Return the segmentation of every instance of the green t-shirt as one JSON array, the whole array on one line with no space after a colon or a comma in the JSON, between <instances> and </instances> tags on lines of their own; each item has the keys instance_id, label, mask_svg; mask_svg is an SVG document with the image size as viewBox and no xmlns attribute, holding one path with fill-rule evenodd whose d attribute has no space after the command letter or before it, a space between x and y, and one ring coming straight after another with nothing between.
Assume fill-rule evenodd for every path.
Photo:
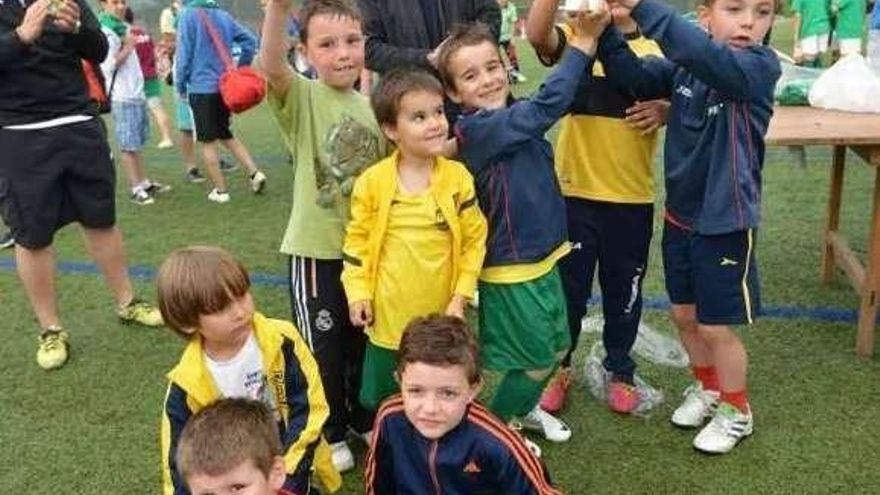
<instances>
[{"instance_id":1,"label":"green t-shirt","mask_svg":"<svg viewBox=\"0 0 880 495\"><path fill-rule=\"evenodd\" d=\"M511 40L515 24L517 20L517 9L512 0L510 0L505 8L501 9L501 26L500 30L499 41L503 42Z\"/></svg>"},{"instance_id":2,"label":"green t-shirt","mask_svg":"<svg viewBox=\"0 0 880 495\"><path fill-rule=\"evenodd\" d=\"M800 32L799 37L803 38L816 35L824 35L829 33L830 27L828 0L794 0L792 4L792 10L798 13L801 17Z\"/></svg>"},{"instance_id":3,"label":"green t-shirt","mask_svg":"<svg viewBox=\"0 0 880 495\"><path fill-rule=\"evenodd\" d=\"M344 92L332 88L319 81L311 81L297 74L292 80L287 94L269 93L269 105L293 157L294 168L293 200L290 216L280 250L287 254L320 259L341 259L345 229L350 217L350 195L355 178L364 170L386 155L387 145L366 97L353 90Z\"/></svg>"},{"instance_id":4,"label":"green t-shirt","mask_svg":"<svg viewBox=\"0 0 880 495\"><path fill-rule=\"evenodd\" d=\"M861 39L863 35L866 18L866 4L865 0L837 0L837 16L836 35L837 39Z\"/></svg>"}]
</instances>

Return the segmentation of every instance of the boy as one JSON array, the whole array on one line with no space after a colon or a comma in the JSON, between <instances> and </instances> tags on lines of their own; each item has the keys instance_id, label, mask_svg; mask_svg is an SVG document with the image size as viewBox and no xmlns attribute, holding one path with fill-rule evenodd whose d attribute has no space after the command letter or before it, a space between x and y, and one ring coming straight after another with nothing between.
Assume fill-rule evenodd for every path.
<instances>
[{"instance_id":1,"label":"boy","mask_svg":"<svg viewBox=\"0 0 880 495\"><path fill-rule=\"evenodd\" d=\"M475 400L482 386L479 370L477 345L470 330L462 319L451 316L433 315L414 319L407 327L402 337L396 375L402 394L388 399L379 410L368 456L365 476L366 494L371 495L388 495L398 493L442 493L446 495L465 495L481 493L529 495L549 495L562 493L551 485L544 465L526 446L521 436L512 431Z\"/></svg>"},{"instance_id":2,"label":"boy","mask_svg":"<svg viewBox=\"0 0 880 495\"><path fill-rule=\"evenodd\" d=\"M260 56L268 82L268 102L294 161L293 199L290 217L280 250L289 256L291 303L294 320L317 359L331 412L324 432L334 451L335 464L342 469L354 467L353 457L345 439L349 427L361 437L371 429L373 415L361 406L358 399L366 335L350 323L347 299L340 278L343 268L342 247L350 211L349 197L356 177L369 166L385 156L385 142L367 99L353 88L361 73L364 61L364 41L359 10L350 0L316 0L306 2L299 12L301 22L300 49L317 73L317 80L310 80L296 73L287 62L287 24L291 0L268 0Z\"/></svg>"},{"instance_id":3,"label":"boy","mask_svg":"<svg viewBox=\"0 0 880 495\"><path fill-rule=\"evenodd\" d=\"M821 56L827 51L831 26L830 23L829 0L793 0L791 7L793 15L792 19L793 25L792 29L794 46L793 55L798 64L810 67L822 67Z\"/></svg>"},{"instance_id":4,"label":"boy","mask_svg":"<svg viewBox=\"0 0 880 495\"><path fill-rule=\"evenodd\" d=\"M193 495L221 495L225 494L256 495L294 495L282 488L285 480L285 469L283 453L277 427L271 411L262 402L246 399L235 398L218 400L195 414L185 426L181 435L176 454L176 461L186 486Z\"/></svg>"},{"instance_id":5,"label":"boy","mask_svg":"<svg viewBox=\"0 0 880 495\"><path fill-rule=\"evenodd\" d=\"M134 14L130 7L125 10L124 20L129 25L130 33L134 39L135 47L144 79L144 90L147 106L154 118L162 136L157 148L164 149L173 147L171 136L170 120L162 105L161 94L162 84L159 79L157 66L156 47L147 30L139 25L135 24Z\"/></svg>"},{"instance_id":6,"label":"boy","mask_svg":"<svg viewBox=\"0 0 880 495\"><path fill-rule=\"evenodd\" d=\"M574 19L574 36L558 70L549 77L535 97L510 103L510 87L496 42L488 29L480 25L473 25L452 33L441 49L438 66L451 99L466 109L454 127L464 162L475 177L480 205L487 214L489 226L486 258L479 282L479 323L482 358L487 368L505 373L489 408L501 418L540 432L550 441L565 442L572 436L568 425L537 407L541 391L569 343L563 292L556 263L569 252L565 222L565 207L553 168L551 147L543 135L569 108L579 81L588 74L601 25L597 16L582 14Z\"/></svg>"},{"instance_id":7,"label":"boy","mask_svg":"<svg viewBox=\"0 0 880 495\"><path fill-rule=\"evenodd\" d=\"M472 176L462 164L442 157L447 147L448 124L445 116L443 87L435 77L420 68L389 71L374 92L371 101L377 119L388 139L396 144L397 150L389 157L372 166L357 179L352 196L352 212L345 240L342 280L349 303L352 325L365 327L369 339L365 353L360 401L368 410L376 410L380 402L397 391L393 377L401 334L407 323L415 316L441 312L463 318L466 299L472 299L485 253L486 223L477 203Z\"/></svg>"},{"instance_id":8,"label":"boy","mask_svg":"<svg viewBox=\"0 0 880 495\"><path fill-rule=\"evenodd\" d=\"M639 98L671 97L671 106L665 145L666 208L663 238L663 256L666 285L672 305L671 314L690 360L697 383L687 389L684 401L671 416L674 425L695 429L711 416L711 422L694 438L693 446L702 452L724 454L753 431L753 419L746 392L747 353L740 339L729 325L751 323L760 309L758 277L754 256L754 235L759 223L761 171L764 153L764 137L773 109L773 89L781 71L776 54L761 42L774 20L774 0L706 0L698 8L699 28L680 18L675 11L653 0L618 0L617 4L632 10L632 15L645 35L657 41L668 59L652 57L638 58L629 50L615 28L609 28L600 41L599 55L610 80L632 91Z\"/></svg>"},{"instance_id":9,"label":"boy","mask_svg":"<svg viewBox=\"0 0 880 495\"><path fill-rule=\"evenodd\" d=\"M571 345L562 361L560 371L542 394L541 407L554 414L563 408L572 375L571 364L592 290L593 276L598 271L604 321L602 337L607 354L604 363L608 380L606 389L607 403L612 411L628 415L639 405L639 396L634 385L635 361L629 356L638 332L642 306L642 288L653 230L654 200L653 161L657 129L665 116L667 101L639 102L607 81L600 63L594 63L591 81L579 87L575 100L561 124L556 150L556 172L565 198L567 225L573 251L559 262L566 302ZM553 26L559 0L538 0L532 4L527 23L531 41L543 63L552 64L557 61L572 34L569 25ZM615 7L612 11L613 23L624 33L629 47L640 56L663 56L656 43L642 36L626 9Z\"/></svg>"},{"instance_id":10,"label":"boy","mask_svg":"<svg viewBox=\"0 0 880 495\"><path fill-rule=\"evenodd\" d=\"M220 77L226 72L226 68L209 33L208 24L218 33L223 48L235 44L242 49L239 65L249 65L255 52L256 37L212 0L192 0L180 14L178 19L174 81L178 94L182 100L188 101L192 112L196 140L201 144L203 160L208 177L214 188L209 192L208 200L218 203L226 203L232 198L226 188L225 178L221 175L217 143L223 144L245 168L252 192L258 194L263 191L266 181L266 175L258 169L244 144L233 136L230 126L230 113L220 97L219 88Z\"/></svg>"},{"instance_id":11,"label":"boy","mask_svg":"<svg viewBox=\"0 0 880 495\"><path fill-rule=\"evenodd\" d=\"M241 264L222 249L211 247L189 247L176 250L162 263L157 278L159 307L170 328L187 339L188 343L178 365L168 373L169 383L164 405L161 429L164 494L187 494L176 460L177 447L182 430L192 415L216 400L225 397L240 397L260 400L271 409L282 437L286 470L285 488L295 493L308 493L313 462L319 479L332 492L342 483L330 460L330 451L320 432L329 412L316 364L306 345L292 324L284 321L270 319L255 311L247 272Z\"/></svg>"},{"instance_id":12,"label":"boy","mask_svg":"<svg viewBox=\"0 0 880 495\"><path fill-rule=\"evenodd\" d=\"M129 26L123 21L127 7L127 0L101 0L103 11L98 17L108 42L108 53L101 66L105 81L107 96L112 104L111 109L117 144L120 150L121 160L128 176L132 202L139 205L148 205L154 203L154 196L159 193L169 191L170 187L148 179L144 167L143 157L140 151L148 140L149 127L146 102L144 94L144 80L135 46L135 39L129 31Z\"/></svg>"},{"instance_id":13,"label":"boy","mask_svg":"<svg viewBox=\"0 0 880 495\"><path fill-rule=\"evenodd\" d=\"M501 24L499 38L499 44L504 50L510 65L510 78L513 83L527 82L527 78L520 70L514 37L518 17L516 5L508 0L498 0L498 4L501 11Z\"/></svg>"}]
</instances>

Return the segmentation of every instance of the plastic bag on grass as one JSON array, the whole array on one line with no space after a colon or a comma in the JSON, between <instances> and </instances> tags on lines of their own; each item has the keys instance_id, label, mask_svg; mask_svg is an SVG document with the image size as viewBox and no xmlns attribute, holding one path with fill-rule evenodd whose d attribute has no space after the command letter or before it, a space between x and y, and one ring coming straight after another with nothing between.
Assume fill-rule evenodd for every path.
<instances>
[{"instance_id":1,"label":"plastic bag on grass","mask_svg":"<svg viewBox=\"0 0 880 495\"><path fill-rule=\"evenodd\" d=\"M666 366L683 368L689 366L689 361L686 352L677 338L657 330L643 322L640 322L637 337L632 350L635 354L653 363ZM602 334L604 322L603 317L593 316L582 319L582 332L589 333Z\"/></svg>"},{"instance_id":2,"label":"plastic bag on grass","mask_svg":"<svg viewBox=\"0 0 880 495\"><path fill-rule=\"evenodd\" d=\"M606 371L602 363L605 356L605 350L601 340L599 342L594 343L586 360L584 370L584 381L591 395L601 402L607 401L607 386L612 374ZM652 410L663 403L664 396L662 391L650 385L636 373L634 377L634 382L640 400L638 405L631 413L640 416L648 416Z\"/></svg>"},{"instance_id":3,"label":"plastic bag on grass","mask_svg":"<svg viewBox=\"0 0 880 495\"><path fill-rule=\"evenodd\" d=\"M775 89L774 98L780 105L787 106L809 106L809 101L808 96L812 86L822 73L822 69L805 67L798 66L787 62L781 62L782 74L776 85Z\"/></svg>"},{"instance_id":4,"label":"plastic bag on grass","mask_svg":"<svg viewBox=\"0 0 880 495\"><path fill-rule=\"evenodd\" d=\"M811 106L833 110L857 112L880 113L880 77L874 74L868 66L866 60L860 54L851 54L839 60L819 77L813 85L809 94L809 101Z\"/></svg>"}]
</instances>

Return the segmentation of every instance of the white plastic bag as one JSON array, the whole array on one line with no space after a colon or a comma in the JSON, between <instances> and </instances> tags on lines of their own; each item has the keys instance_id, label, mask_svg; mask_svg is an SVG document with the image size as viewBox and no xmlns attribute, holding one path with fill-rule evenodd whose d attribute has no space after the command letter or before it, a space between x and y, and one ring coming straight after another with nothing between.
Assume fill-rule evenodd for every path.
<instances>
[{"instance_id":1,"label":"white plastic bag","mask_svg":"<svg viewBox=\"0 0 880 495\"><path fill-rule=\"evenodd\" d=\"M865 59L860 54L850 54L837 62L820 76L813 85L809 94L809 101L811 106L825 109L855 112L880 113L880 77L876 76L869 68Z\"/></svg>"},{"instance_id":2,"label":"white plastic bag","mask_svg":"<svg viewBox=\"0 0 880 495\"><path fill-rule=\"evenodd\" d=\"M605 350L602 341L594 343L586 360L584 368L584 381L591 394L598 400L602 402L606 401L608 383L612 375L606 371L602 363L605 355ZM636 373L633 378L635 387L639 397L639 403L632 413L639 416L646 416L664 401L664 396L662 391L650 385Z\"/></svg>"},{"instance_id":3,"label":"white plastic bag","mask_svg":"<svg viewBox=\"0 0 880 495\"><path fill-rule=\"evenodd\" d=\"M637 355L656 364L673 367L684 368L689 366L688 356L677 337L659 331L640 321L637 337L633 347L633 352ZM582 321L582 332L602 335L604 320L599 316L585 317Z\"/></svg>"}]
</instances>

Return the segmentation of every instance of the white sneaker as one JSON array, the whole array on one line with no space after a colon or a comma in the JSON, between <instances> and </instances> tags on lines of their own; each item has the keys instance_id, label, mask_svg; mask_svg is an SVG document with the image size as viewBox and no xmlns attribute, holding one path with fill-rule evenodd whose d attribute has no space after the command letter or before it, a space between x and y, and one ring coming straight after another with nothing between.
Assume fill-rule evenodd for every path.
<instances>
[{"instance_id":1,"label":"white sneaker","mask_svg":"<svg viewBox=\"0 0 880 495\"><path fill-rule=\"evenodd\" d=\"M716 391L704 391L700 382L696 382L685 389L683 395L685 398L682 403L674 412L671 418L671 422L675 425L682 428L695 428L701 426L708 418L712 417L719 403L720 397L720 393Z\"/></svg>"},{"instance_id":2,"label":"white sneaker","mask_svg":"<svg viewBox=\"0 0 880 495\"><path fill-rule=\"evenodd\" d=\"M221 192L217 188L213 188L208 195L208 199L213 202L220 203L225 203L229 202L231 198L229 193L225 191Z\"/></svg>"},{"instance_id":3,"label":"white sneaker","mask_svg":"<svg viewBox=\"0 0 880 495\"><path fill-rule=\"evenodd\" d=\"M740 440L753 433L753 418L751 413L745 414L731 404L725 402L719 405L710 423L704 427L694 439L693 447L702 452L710 454L724 454L730 452Z\"/></svg>"},{"instance_id":4,"label":"white sneaker","mask_svg":"<svg viewBox=\"0 0 880 495\"><path fill-rule=\"evenodd\" d=\"M525 429L536 431L542 433L547 440L554 442L564 442L569 440L572 434L571 430L563 421L547 412L537 406L523 418L522 417L520 424Z\"/></svg>"},{"instance_id":5,"label":"white sneaker","mask_svg":"<svg viewBox=\"0 0 880 495\"><path fill-rule=\"evenodd\" d=\"M163 139L157 144L157 148L160 149L165 149L172 148L174 144L170 139Z\"/></svg>"},{"instance_id":6,"label":"white sneaker","mask_svg":"<svg viewBox=\"0 0 880 495\"><path fill-rule=\"evenodd\" d=\"M136 188L132 190L131 196L131 200L134 204L141 205L149 205L154 203L155 201L151 195L142 188Z\"/></svg>"},{"instance_id":7,"label":"white sneaker","mask_svg":"<svg viewBox=\"0 0 880 495\"><path fill-rule=\"evenodd\" d=\"M350 470L354 468L354 457L348 445L345 441L336 442L336 443L329 444L332 452L332 462L335 468L341 473Z\"/></svg>"},{"instance_id":8,"label":"white sneaker","mask_svg":"<svg viewBox=\"0 0 880 495\"><path fill-rule=\"evenodd\" d=\"M249 179L251 187L252 193L258 194L262 192L265 186L266 178L265 174L258 170L251 175Z\"/></svg>"}]
</instances>

